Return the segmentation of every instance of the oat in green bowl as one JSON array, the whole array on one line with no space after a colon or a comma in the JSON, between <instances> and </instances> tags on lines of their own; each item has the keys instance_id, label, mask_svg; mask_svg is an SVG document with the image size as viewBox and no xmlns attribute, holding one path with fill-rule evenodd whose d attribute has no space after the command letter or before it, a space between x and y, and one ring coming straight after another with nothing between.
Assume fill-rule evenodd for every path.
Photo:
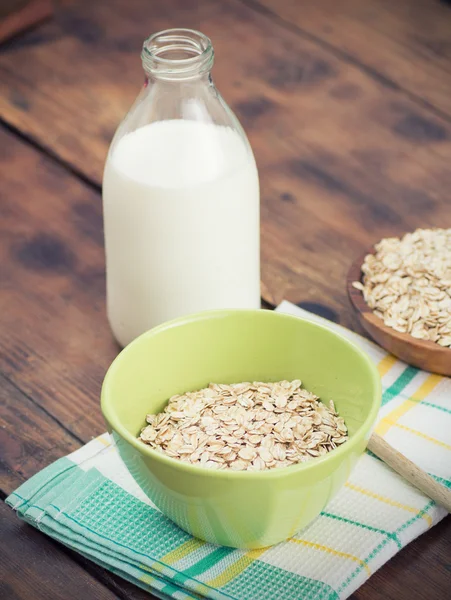
<instances>
[{"instance_id":1,"label":"oat in green bowl","mask_svg":"<svg viewBox=\"0 0 451 600\"><path fill-rule=\"evenodd\" d=\"M295 465L326 454L347 441L347 428L343 418L338 415L332 400L326 405L315 395L304 388L300 380L284 381L277 382L245 382L230 384L212 383L206 388L172 396L162 412L145 416L147 425L140 431L139 439L154 449L183 462L217 470L258 471Z\"/></svg>"},{"instance_id":2,"label":"oat in green bowl","mask_svg":"<svg viewBox=\"0 0 451 600\"><path fill-rule=\"evenodd\" d=\"M365 448L379 409L381 394L380 378L374 365L364 352L344 338L326 328L302 319L269 311L226 310L201 313L164 324L140 336L120 353L109 369L102 388L102 410L119 452L133 477L159 509L182 528L195 536L213 543L242 548L258 548L268 546L289 538L315 518L345 482L352 468ZM291 381L301 379L304 387L327 403L333 398L336 411L346 422L349 439L328 453L298 464L265 470L213 469L175 459L146 445L137 437L144 426L146 413L161 413L171 396L207 387L211 382L232 383L254 381L266 382Z\"/></svg>"}]
</instances>

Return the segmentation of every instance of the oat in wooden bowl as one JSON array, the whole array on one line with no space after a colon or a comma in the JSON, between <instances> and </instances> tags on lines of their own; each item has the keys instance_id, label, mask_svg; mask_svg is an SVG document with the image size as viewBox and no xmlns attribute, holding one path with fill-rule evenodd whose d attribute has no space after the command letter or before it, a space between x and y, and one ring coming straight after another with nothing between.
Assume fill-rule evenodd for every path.
<instances>
[{"instance_id":1,"label":"oat in wooden bowl","mask_svg":"<svg viewBox=\"0 0 451 600\"><path fill-rule=\"evenodd\" d=\"M171 397L162 414L146 416L148 425L141 431L139 439L154 449L181 461L213 469L231 469L235 471L258 471L297 464L325 454L347 440L347 428L343 419L338 416L332 401L326 407L317 396L301 387L301 380L270 383L211 384L208 388Z\"/></svg>"},{"instance_id":2,"label":"oat in wooden bowl","mask_svg":"<svg viewBox=\"0 0 451 600\"><path fill-rule=\"evenodd\" d=\"M375 253L366 255L362 267L363 281L353 281L353 287L362 291L364 300L378 318L383 320L384 324L398 332L408 334L417 339L434 342L445 348L451 348L451 229L418 229L414 232L405 234L402 238L392 238L382 239L375 247Z\"/></svg>"}]
</instances>

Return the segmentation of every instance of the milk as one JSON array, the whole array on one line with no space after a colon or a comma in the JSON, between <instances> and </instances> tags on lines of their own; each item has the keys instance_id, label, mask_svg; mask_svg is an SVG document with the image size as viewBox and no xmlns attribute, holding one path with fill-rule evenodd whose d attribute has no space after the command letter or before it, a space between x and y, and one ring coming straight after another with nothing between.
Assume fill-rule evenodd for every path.
<instances>
[{"instance_id":1,"label":"milk","mask_svg":"<svg viewBox=\"0 0 451 600\"><path fill-rule=\"evenodd\" d=\"M186 120L167 120L152 123L125 135L112 145L106 164L103 185L104 220L107 273L107 300L108 316L113 332L120 345L126 345L141 333L167 320L206 309L235 308L260 308L259 225L259 188L257 172L252 152L237 132L228 127Z\"/></svg>"}]
</instances>

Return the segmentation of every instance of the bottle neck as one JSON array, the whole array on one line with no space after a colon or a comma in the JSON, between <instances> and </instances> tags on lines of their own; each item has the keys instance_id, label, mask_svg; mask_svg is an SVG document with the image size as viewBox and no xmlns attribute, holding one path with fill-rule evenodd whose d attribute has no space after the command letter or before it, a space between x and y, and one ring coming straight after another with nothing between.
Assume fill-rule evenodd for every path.
<instances>
[{"instance_id":1,"label":"bottle neck","mask_svg":"<svg viewBox=\"0 0 451 600\"><path fill-rule=\"evenodd\" d=\"M206 86L209 87L214 86L210 71L187 78L162 77L146 71L145 76L145 87L149 84L158 84L158 89L163 90L167 89L167 91L173 94L177 93L177 89L181 93L188 90Z\"/></svg>"},{"instance_id":2,"label":"bottle neck","mask_svg":"<svg viewBox=\"0 0 451 600\"><path fill-rule=\"evenodd\" d=\"M208 37L199 32L188 29L170 29L152 35L144 42L141 56L143 67L149 80L169 82L193 82L197 80L204 80L207 84L210 79L210 72L214 59L214 52L211 42Z\"/></svg>"}]
</instances>

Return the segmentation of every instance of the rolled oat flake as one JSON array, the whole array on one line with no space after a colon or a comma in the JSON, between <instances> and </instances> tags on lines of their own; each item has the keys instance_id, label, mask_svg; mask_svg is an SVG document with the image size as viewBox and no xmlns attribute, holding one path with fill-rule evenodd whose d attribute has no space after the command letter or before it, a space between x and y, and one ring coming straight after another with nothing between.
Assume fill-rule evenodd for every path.
<instances>
[{"instance_id":1,"label":"rolled oat flake","mask_svg":"<svg viewBox=\"0 0 451 600\"><path fill-rule=\"evenodd\" d=\"M212 384L207 388L172 397L162 413L155 415L147 415L147 426L142 429L139 439L154 449L181 461L208 468L257 471L292 465L323 455L345 442L348 438L345 422L337 413L331 400L328 405L323 404L316 395L302 388L300 380L269 383Z\"/></svg>"}]
</instances>

